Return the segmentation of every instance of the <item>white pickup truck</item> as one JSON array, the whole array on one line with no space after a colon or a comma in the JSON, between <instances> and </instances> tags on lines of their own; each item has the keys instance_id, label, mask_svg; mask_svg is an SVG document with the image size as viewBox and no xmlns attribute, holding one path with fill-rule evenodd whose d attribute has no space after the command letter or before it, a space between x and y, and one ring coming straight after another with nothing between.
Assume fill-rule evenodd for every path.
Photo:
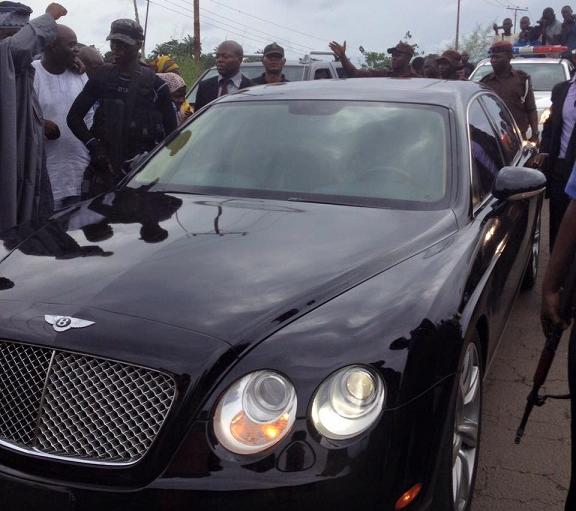
<instances>
[{"instance_id":1,"label":"white pickup truck","mask_svg":"<svg viewBox=\"0 0 576 511\"><path fill-rule=\"evenodd\" d=\"M345 77L344 71L340 62L332 60L323 60L317 57L332 55L325 52L312 52L311 54L297 61L287 61L283 69L283 73L288 81L301 81L321 79L335 79ZM195 101L198 88L200 82L214 77L218 75L216 68L212 67L204 72L194 84L191 88L187 96L188 102L193 105ZM246 62L241 65L241 71L247 78L252 79L257 78L265 71L261 62Z\"/></svg>"}]
</instances>

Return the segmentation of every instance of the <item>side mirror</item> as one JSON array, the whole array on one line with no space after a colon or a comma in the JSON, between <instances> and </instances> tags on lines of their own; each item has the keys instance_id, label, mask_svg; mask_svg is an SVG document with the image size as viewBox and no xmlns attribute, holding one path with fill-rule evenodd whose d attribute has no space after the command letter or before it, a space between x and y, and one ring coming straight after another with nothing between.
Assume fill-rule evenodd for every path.
<instances>
[{"instance_id":1,"label":"side mirror","mask_svg":"<svg viewBox=\"0 0 576 511\"><path fill-rule=\"evenodd\" d=\"M538 195L544 192L546 185L546 178L543 173L538 170L525 167L504 167L499 171L494 182L492 192L495 197L500 200L520 200Z\"/></svg>"}]
</instances>

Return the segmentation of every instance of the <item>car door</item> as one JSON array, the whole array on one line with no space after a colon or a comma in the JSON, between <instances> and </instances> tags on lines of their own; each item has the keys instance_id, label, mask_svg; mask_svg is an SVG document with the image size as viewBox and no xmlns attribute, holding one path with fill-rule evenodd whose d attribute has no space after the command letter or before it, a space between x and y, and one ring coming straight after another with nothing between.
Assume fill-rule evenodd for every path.
<instances>
[{"instance_id":1,"label":"car door","mask_svg":"<svg viewBox=\"0 0 576 511\"><path fill-rule=\"evenodd\" d=\"M508 110L497 97L491 94L483 94L472 100L469 109L469 138L472 168L471 175L473 223L477 232L474 273L483 283L490 324L491 340L499 338L519 287L527 261L531 226L533 221L530 198L517 201L498 201L491 193L498 172L505 166L522 166L530 156L530 152L525 151L517 128ZM491 344L491 350L495 349L495 343Z\"/></svg>"}]
</instances>

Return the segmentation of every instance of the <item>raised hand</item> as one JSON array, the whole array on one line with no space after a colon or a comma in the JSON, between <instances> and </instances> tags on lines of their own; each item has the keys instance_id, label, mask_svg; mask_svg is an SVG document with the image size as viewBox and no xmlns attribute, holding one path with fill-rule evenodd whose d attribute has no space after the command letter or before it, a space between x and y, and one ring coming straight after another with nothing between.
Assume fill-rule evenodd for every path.
<instances>
[{"instance_id":1,"label":"raised hand","mask_svg":"<svg viewBox=\"0 0 576 511\"><path fill-rule=\"evenodd\" d=\"M340 59L345 58L346 48L346 41L344 41L342 45L334 41L333 41L329 43L329 46L333 53Z\"/></svg>"},{"instance_id":2,"label":"raised hand","mask_svg":"<svg viewBox=\"0 0 576 511\"><path fill-rule=\"evenodd\" d=\"M57 20L67 14L67 10L61 5L57 3L52 3L47 6L45 13L51 16L54 20Z\"/></svg>"}]
</instances>

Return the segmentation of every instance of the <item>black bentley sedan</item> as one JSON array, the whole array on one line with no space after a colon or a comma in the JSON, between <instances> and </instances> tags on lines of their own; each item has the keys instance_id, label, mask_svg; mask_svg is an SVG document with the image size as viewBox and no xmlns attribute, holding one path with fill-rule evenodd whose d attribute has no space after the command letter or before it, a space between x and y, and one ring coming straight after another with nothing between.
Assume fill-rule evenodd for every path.
<instances>
[{"instance_id":1,"label":"black bentley sedan","mask_svg":"<svg viewBox=\"0 0 576 511\"><path fill-rule=\"evenodd\" d=\"M518 289L535 284L544 175L525 166L534 149L522 141L510 113L497 97L477 84L424 80L358 79L263 86L222 98L203 109L112 192L63 211L44 224L23 226L0 234L0 494L2 511L352 510L465 511L470 505L478 457L483 377L498 344Z\"/></svg>"}]
</instances>

